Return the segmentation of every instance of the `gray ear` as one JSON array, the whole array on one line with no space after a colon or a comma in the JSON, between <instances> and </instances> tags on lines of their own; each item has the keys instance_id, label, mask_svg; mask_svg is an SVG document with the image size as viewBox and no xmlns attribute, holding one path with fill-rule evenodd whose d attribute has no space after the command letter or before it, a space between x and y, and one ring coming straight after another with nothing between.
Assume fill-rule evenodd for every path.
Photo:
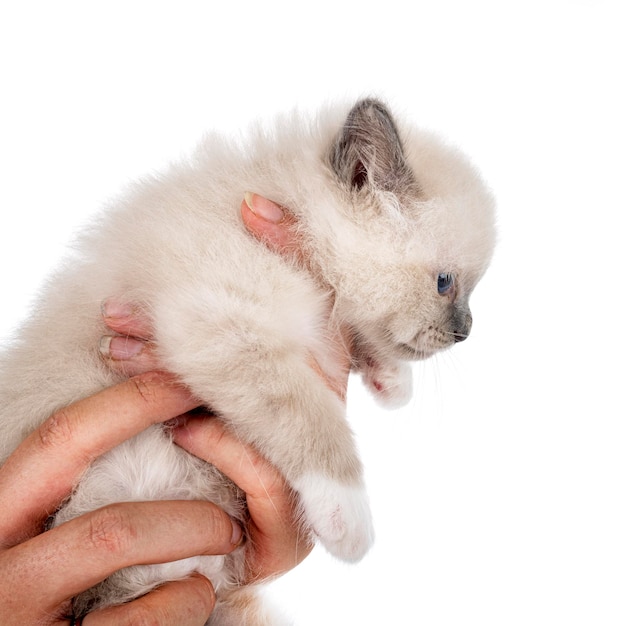
<instances>
[{"instance_id":1,"label":"gray ear","mask_svg":"<svg viewBox=\"0 0 624 626\"><path fill-rule=\"evenodd\" d=\"M357 102L348 114L346 121L332 148L330 155L330 162L339 179L352 189L358 190L369 184L388 191L397 191L406 185L414 184L414 178L405 160L403 149L395 123L384 104L374 99L364 99Z\"/></svg>"}]
</instances>

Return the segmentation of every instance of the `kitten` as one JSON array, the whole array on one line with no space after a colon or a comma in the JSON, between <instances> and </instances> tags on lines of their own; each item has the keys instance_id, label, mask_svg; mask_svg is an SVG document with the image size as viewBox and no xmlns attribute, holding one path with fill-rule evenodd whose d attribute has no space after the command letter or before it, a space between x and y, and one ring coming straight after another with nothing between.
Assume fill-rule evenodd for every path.
<instances>
[{"instance_id":1,"label":"kitten","mask_svg":"<svg viewBox=\"0 0 624 626\"><path fill-rule=\"evenodd\" d=\"M272 130L258 126L243 144L210 134L189 161L172 165L167 172L133 186L80 240L74 258L49 281L32 316L1 360L0 461L4 460L27 435L57 409L119 381L98 356L98 340L104 333L99 304L113 294L141 305L153 321L161 365L176 374L246 442L252 444L281 471L298 495L305 525L333 555L350 562L362 558L373 541L373 529L359 460L341 401L308 366L308 353L329 368L327 322L348 328L353 341L353 361L371 391L384 405L399 406L411 397L409 360L423 359L466 338L472 325L468 297L490 261L494 244L493 199L466 159L431 135L396 122L385 104L365 98L348 110L332 106L312 121L297 115L280 118ZM237 490L213 468L174 446L162 426L155 426L97 459L56 516L56 524L115 501L159 499L210 499L242 521L246 514ZM163 581L180 578L197 569L211 579L221 600L209 624L273 624L271 617L251 601L249 588L236 590L245 557L244 546L228 557L198 557L168 564L127 568L75 599L76 613L134 598ZM296 216L306 260L305 266L271 252L245 231L237 207L248 189L286 206Z\"/></svg>"}]
</instances>

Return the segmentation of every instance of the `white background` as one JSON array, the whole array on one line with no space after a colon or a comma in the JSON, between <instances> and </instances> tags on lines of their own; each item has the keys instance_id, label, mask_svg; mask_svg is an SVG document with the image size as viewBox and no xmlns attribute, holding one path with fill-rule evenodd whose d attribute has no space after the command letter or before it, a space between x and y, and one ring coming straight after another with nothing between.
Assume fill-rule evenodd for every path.
<instances>
[{"instance_id":1,"label":"white background","mask_svg":"<svg viewBox=\"0 0 624 626\"><path fill-rule=\"evenodd\" d=\"M234 130L251 120L299 105L312 109L329 99L373 93L385 97L422 126L440 131L474 158L499 200L500 241L493 265L473 296L474 330L469 341L415 369L416 398L405 410L388 413L376 408L354 380L350 393L350 411L366 464L378 538L372 553L358 566L342 566L319 549L300 568L275 585L274 595L296 618L297 626L359 624L463 625L624 624L624 436L622 400L622 225L624 174L623 22L616 1L465 2L349 1L281 2L177 2L22 2L0 9L0 336L5 336L26 313L26 304L76 228L128 181L189 150L205 129Z\"/></svg>"}]
</instances>

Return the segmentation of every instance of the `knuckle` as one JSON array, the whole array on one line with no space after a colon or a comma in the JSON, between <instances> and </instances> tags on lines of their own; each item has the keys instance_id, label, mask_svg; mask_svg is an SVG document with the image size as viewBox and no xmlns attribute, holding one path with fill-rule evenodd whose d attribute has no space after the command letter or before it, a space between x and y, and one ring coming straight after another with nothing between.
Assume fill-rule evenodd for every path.
<instances>
[{"instance_id":1,"label":"knuckle","mask_svg":"<svg viewBox=\"0 0 624 626\"><path fill-rule=\"evenodd\" d=\"M156 395L153 382L149 377L139 375L128 380L128 382L133 388L136 393L145 404L149 405L153 404L156 398Z\"/></svg>"},{"instance_id":2,"label":"knuckle","mask_svg":"<svg viewBox=\"0 0 624 626\"><path fill-rule=\"evenodd\" d=\"M128 512L120 505L111 505L95 511L89 518L88 539L89 545L99 552L103 552L109 555L126 555L137 537L137 531Z\"/></svg>"},{"instance_id":3,"label":"knuckle","mask_svg":"<svg viewBox=\"0 0 624 626\"><path fill-rule=\"evenodd\" d=\"M38 431L41 446L45 449L55 448L64 446L71 441L73 432L72 425L76 416L67 408L63 408L56 412L41 425Z\"/></svg>"}]
</instances>

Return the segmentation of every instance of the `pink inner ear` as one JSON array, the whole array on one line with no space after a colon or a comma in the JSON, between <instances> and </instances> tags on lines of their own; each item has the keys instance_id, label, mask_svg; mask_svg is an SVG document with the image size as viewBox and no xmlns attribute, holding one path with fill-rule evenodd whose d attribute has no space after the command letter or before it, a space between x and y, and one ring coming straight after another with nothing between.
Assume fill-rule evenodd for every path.
<instances>
[{"instance_id":1,"label":"pink inner ear","mask_svg":"<svg viewBox=\"0 0 624 626\"><path fill-rule=\"evenodd\" d=\"M366 167L362 161L358 161L352 175L352 183L353 187L359 190L365 185L368 179L368 173Z\"/></svg>"}]
</instances>

